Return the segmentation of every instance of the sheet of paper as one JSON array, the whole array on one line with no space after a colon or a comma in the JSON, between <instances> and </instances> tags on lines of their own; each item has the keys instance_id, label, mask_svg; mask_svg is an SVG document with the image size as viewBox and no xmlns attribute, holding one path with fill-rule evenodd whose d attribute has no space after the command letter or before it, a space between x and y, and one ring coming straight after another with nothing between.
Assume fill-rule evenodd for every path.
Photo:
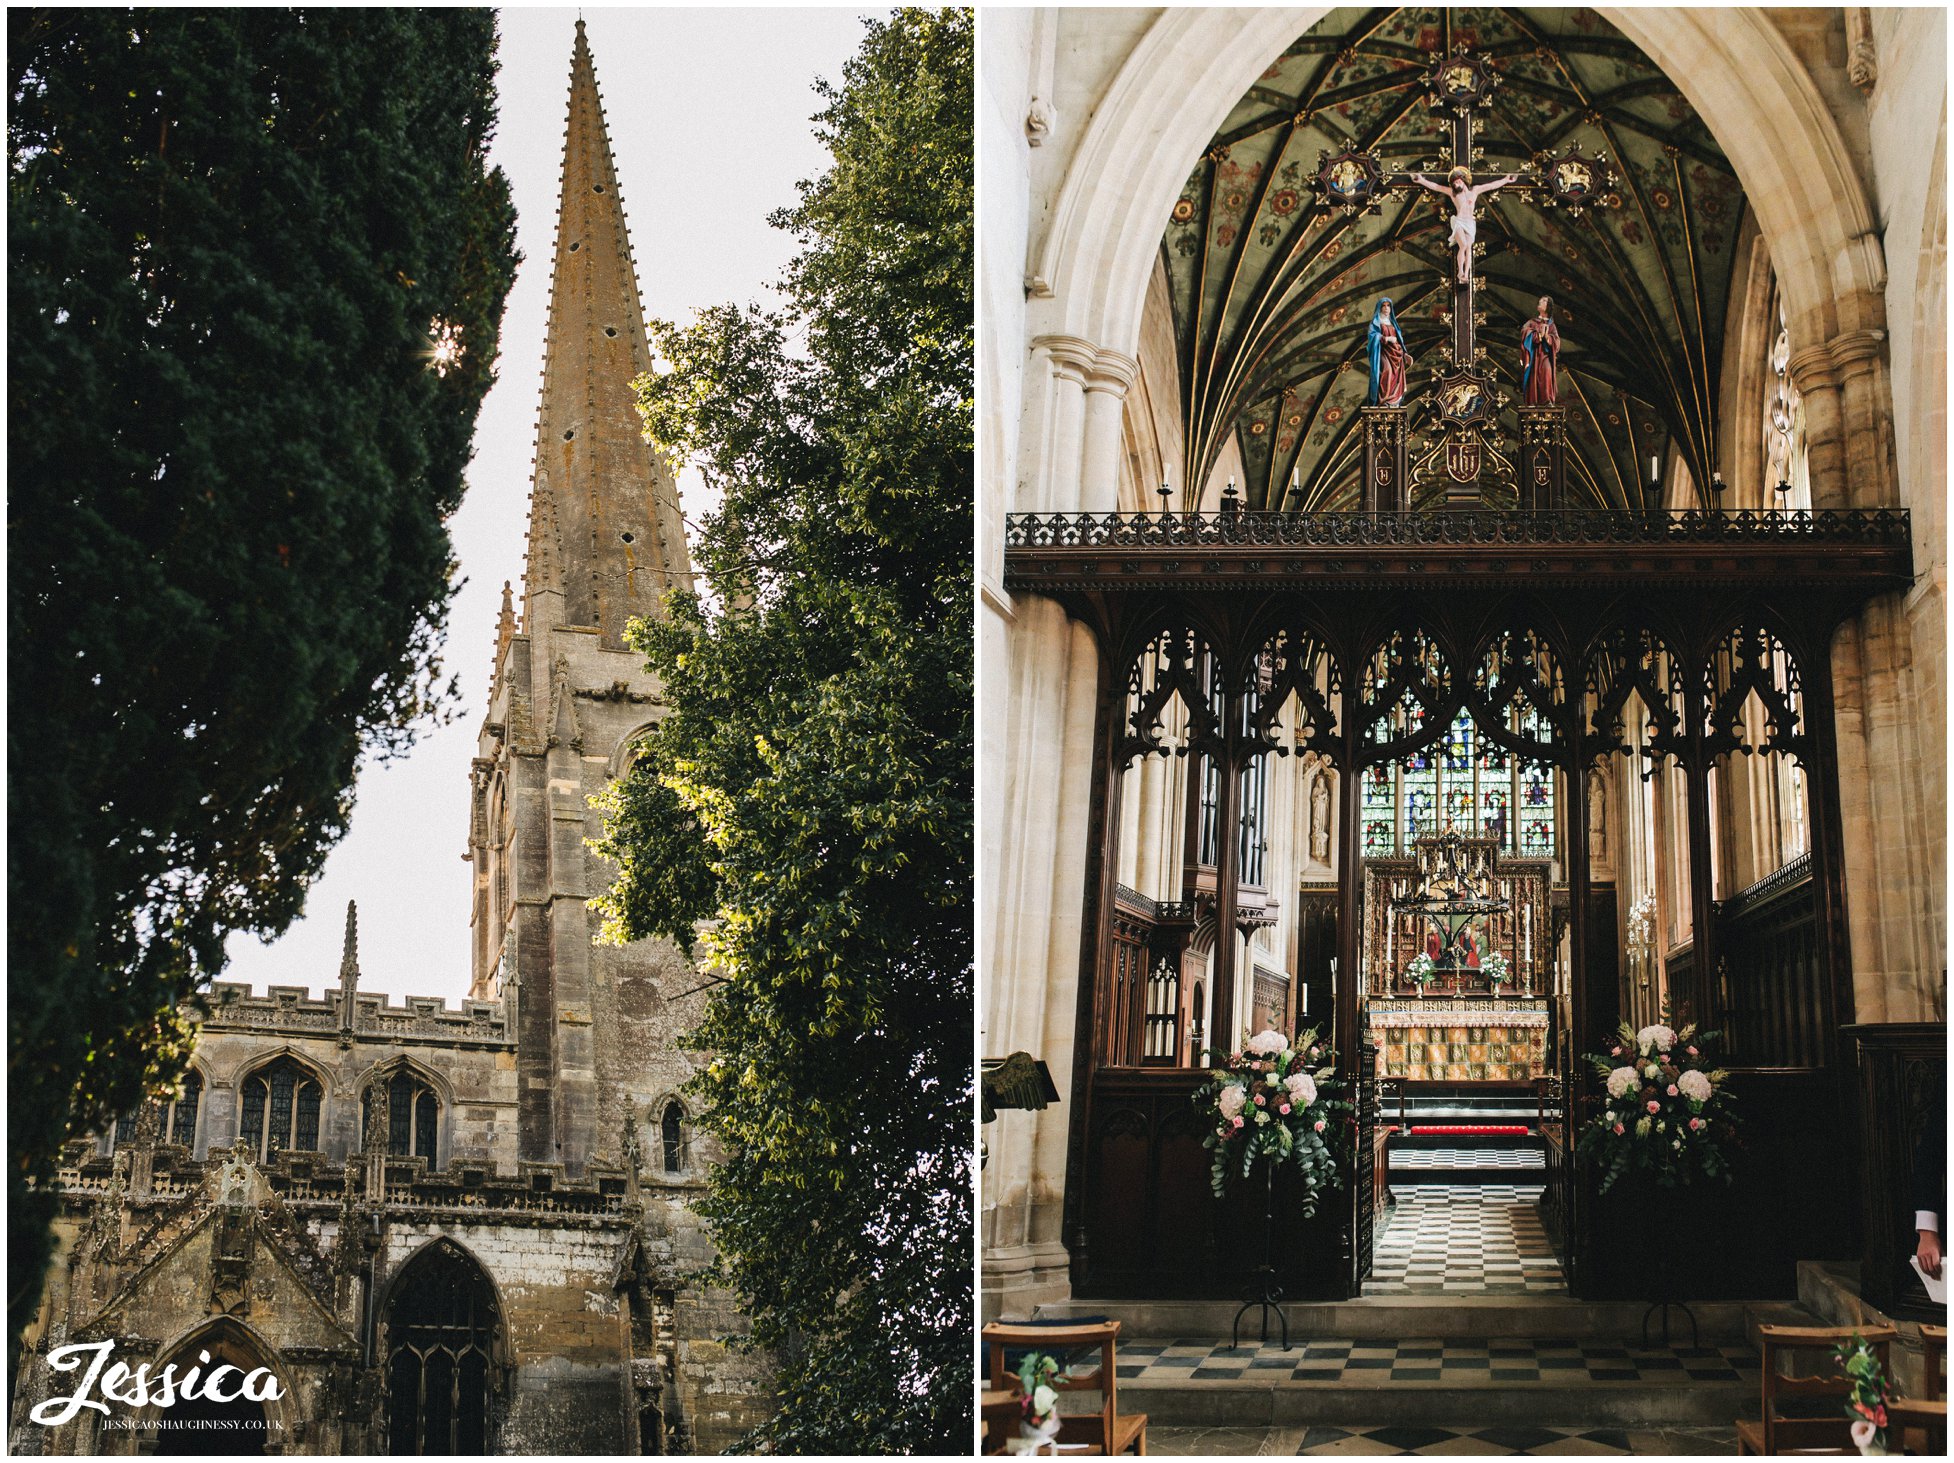
<instances>
[{"instance_id":1,"label":"sheet of paper","mask_svg":"<svg viewBox=\"0 0 1954 1463\"><path fill-rule=\"evenodd\" d=\"M1921 1265L1918 1256L1910 1257L1910 1264L1922 1281L1931 1302L1937 1305L1945 1305L1945 1264L1943 1264L1942 1278L1937 1279L1927 1274Z\"/></svg>"}]
</instances>

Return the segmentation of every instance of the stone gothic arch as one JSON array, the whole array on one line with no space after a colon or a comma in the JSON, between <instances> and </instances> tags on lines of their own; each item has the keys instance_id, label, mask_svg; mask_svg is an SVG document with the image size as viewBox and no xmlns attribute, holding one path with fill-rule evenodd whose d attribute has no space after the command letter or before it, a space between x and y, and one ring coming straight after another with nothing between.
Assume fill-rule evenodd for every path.
<instances>
[{"instance_id":1,"label":"stone gothic arch","mask_svg":"<svg viewBox=\"0 0 1954 1463\"><path fill-rule=\"evenodd\" d=\"M1055 202L1050 228L1034 244L1029 272L1033 334L1063 342L1094 365L1106 354L1128 363L1138 354L1142 308L1161 230L1188 170L1241 95L1288 42L1331 12L1331 7L1165 10L1136 45L1087 125ZM1675 81L1726 150L1756 211L1786 293L1796 346L1825 348L1837 335L1882 329L1885 270L1875 215L1829 107L1789 45L1763 11L1597 8ZM1090 507L1111 507L1115 483L1105 483L1103 498Z\"/></svg>"}]
</instances>

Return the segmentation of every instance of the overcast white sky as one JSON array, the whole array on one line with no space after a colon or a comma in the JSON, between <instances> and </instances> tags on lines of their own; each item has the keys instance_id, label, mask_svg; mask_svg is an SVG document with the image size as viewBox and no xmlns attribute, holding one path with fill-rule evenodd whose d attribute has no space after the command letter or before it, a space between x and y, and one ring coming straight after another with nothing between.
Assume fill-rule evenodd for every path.
<instances>
[{"instance_id":1,"label":"overcast white sky","mask_svg":"<svg viewBox=\"0 0 1954 1463\"><path fill-rule=\"evenodd\" d=\"M501 10L500 119L492 156L511 179L524 258L503 321L499 378L480 415L466 501L451 526L465 583L453 607L444 664L460 676L463 714L455 725L428 735L404 762L362 770L350 832L331 857L300 921L269 947L245 935L233 938L227 980L324 988L336 981L347 899L360 905L362 987L460 1000L468 985L469 866L460 858L466 846L468 771L485 702L502 581L519 584L574 24L583 15L603 97L645 308L655 317L682 320L708 305L763 299L793 251L791 238L765 224L769 212L795 200L794 183L822 172L826 155L810 134L816 76L835 81L862 38L862 17L881 11L822 8L647 10L590 7ZM680 472L681 496L691 517L700 487L695 473Z\"/></svg>"}]
</instances>

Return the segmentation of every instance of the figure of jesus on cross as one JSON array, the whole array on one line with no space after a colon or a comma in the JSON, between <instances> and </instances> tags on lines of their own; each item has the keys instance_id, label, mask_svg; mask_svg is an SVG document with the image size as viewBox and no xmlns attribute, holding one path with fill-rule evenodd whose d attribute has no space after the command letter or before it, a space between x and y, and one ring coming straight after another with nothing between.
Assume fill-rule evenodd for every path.
<instances>
[{"instance_id":1,"label":"figure of jesus on cross","mask_svg":"<svg viewBox=\"0 0 1954 1463\"><path fill-rule=\"evenodd\" d=\"M1451 199L1454 209L1450 224L1450 237L1456 253L1456 279L1459 284L1470 287L1472 275L1472 255L1476 234L1476 205L1482 196L1518 181L1518 175L1510 173L1477 185L1473 185L1471 172L1462 166L1451 169L1446 184L1438 183L1421 172L1411 173L1412 180L1429 190Z\"/></svg>"}]
</instances>

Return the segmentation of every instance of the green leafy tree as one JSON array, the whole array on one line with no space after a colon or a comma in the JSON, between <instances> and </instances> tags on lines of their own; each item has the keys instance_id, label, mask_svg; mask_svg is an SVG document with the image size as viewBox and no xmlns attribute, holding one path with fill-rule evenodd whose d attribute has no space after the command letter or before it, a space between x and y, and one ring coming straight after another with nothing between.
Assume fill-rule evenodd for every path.
<instances>
[{"instance_id":1,"label":"green leafy tree","mask_svg":"<svg viewBox=\"0 0 1954 1463\"><path fill-rule=\"evenodd\" d=\"M802 243L784 282L786 311L709 309L690 328L652 327L666 371L638 383L651 437L700 465L722 505L704 521L696 549L711 599L673 595L667 620L637 624L633 642L662 677L670 711L608 799L604 851L622 872L605 905L610 937L695 939L717 983L691 1044L712 1056L693 1088L727 1154L700 1205L760 1342L781 1352L778 1416L751 1444L775 1452L966 1452L971 1439L971 972L972 13L901 11L869 32L816 120L833 165L774 220Z\"/></svg>"},{"instance_id":2,"label":"green leafy tree","mask_svg":"<svg viewBox=\"0 0 1954 1463\"><path fill-rule=\"evenodd\" d=\"M517 260L507 180L484 161L494 120L495 22L487 10L12 10L9 15L9 567L11 1334L32 1314L48 1247L48 1177L61 1144L175 1075L186 1040L178 1008L223 967L227 935L283 931L346 825L362 753L394 754L448 697L436 661L454 570L446 520L459 504L476 413L492 378L501 311Z\"/></svg>"}]
</instances>

